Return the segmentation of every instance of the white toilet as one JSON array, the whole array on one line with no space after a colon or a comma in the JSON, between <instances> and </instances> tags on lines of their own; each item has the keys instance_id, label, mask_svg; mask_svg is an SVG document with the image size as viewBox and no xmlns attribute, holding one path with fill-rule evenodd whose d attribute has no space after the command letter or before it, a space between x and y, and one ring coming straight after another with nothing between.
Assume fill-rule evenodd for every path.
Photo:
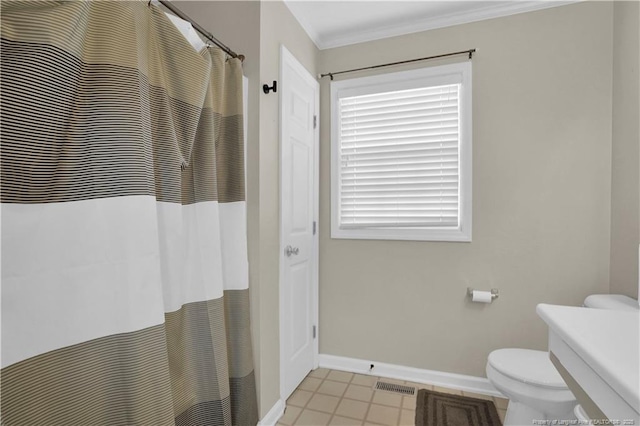
<instances>
[{"instance_id":1,"label":"white toilet","mask_svg":"<svg viewBox=\"0 0 640 426\"><path fill-rule=\"evenodd\" d=\"M499 349L490 353L486 369L487 377L496 388L510 400L505 419L504 425L531 425L533 420L543 420L560 419L565 420L574 419L573 410L576 404L576 399L549 359L549 352L525 349Z\"/></svg>"},{"instance_id":2,"label":"white toilet","mask_svg":"<svg viewBox=\"0 0 640 426\"><path fill-rule=\"evenodd\" d=\"M575 398L550 360L548 352L525 349L499 349L490 353L486 368L487 377L495 387L510 400L504 422L504 426L531 425L533 420L576 420L574 409L577 403ZM626 296L614 295L593 295L585 298L584 307L606 309L635 310L639 309L638 302Z\"/></svg>"}]
</instances>

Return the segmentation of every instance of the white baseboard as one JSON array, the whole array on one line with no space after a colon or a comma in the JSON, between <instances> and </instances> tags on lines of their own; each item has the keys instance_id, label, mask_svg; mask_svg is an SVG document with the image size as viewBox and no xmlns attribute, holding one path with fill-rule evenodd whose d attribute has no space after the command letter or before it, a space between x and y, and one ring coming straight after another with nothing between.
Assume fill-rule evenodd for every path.
<instances>
[{"instance_id":1,"label":"white baseboard","mask_svg":"<svg viewBox=\"0 0 640 426\"><path fill-rule=\"evenodd\" d=\"M258 422L257 426L275 426L279 419L283 416L285 408L285 402L281 399L279 399L264 417Z\"/></svg>"},{"instance_id":2,"label":"white baseboard","mask_svg":"<svg viewBox=\"0 0 640 426\"><path fill-rule=\"evenodd\" d=\"M427 384L493 396L505 397L485 378L416 368L379 362L324 354L319 354L319 366L325 368L395 379ZM371 363L376 367L370 372L369 370Z\"/></svg>"}]
</instances>

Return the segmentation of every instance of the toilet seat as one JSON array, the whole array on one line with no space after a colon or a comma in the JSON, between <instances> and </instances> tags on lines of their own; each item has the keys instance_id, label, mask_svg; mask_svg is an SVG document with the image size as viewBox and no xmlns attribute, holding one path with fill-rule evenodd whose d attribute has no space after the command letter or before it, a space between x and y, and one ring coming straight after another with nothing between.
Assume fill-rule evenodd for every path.
<instances>
[{"instance_id":1,"label":"toilet seat","mask_svg":"<svg viewBox=\"0 0 640 426\"><path fill-rule=\"evenodd\" d=\"M573 419L573 409L576 404L575 397L555 369L548 356L548 352L522 349L501 349L492 352L489 356L486 368L487 377L494 387L510 400L504 424L513 426L518 425L531 424L532 419Z\"/></svg>"},{"instance_id":2,"label":"toilet seat","mask_svg":"<svg viewBox=\"0 0 640 426\"><path fill-rule=\"evenodd\" d=\"M520 402L535 408L540 411L546 413L553 413L566 412L572 410L576 403L575 397L571 391L567 388L557 388L543 387L512 378L496 370L488 363L486 369L487 377L491 383L512 402Z\"/></svg>"},{"instance_id":3,"label":"toilet seat","mask_svg":"<svg viewBox=\"0 0 640 426\"><path fill-rule=\"evenodd\" d=\"M488 358L488 364L499 373L517 381L539 387L560 390L568 389L566 384L551 362L547 352L524 349L509 348L505 349L501 349L491 352Z\"/></svg>"}]
</instances>

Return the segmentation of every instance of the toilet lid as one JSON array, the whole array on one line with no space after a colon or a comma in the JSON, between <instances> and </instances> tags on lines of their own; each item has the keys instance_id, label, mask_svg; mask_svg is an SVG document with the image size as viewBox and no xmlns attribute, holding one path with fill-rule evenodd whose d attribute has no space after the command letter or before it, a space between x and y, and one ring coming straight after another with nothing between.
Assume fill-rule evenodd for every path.
<instances>
[{"instance_id":1,"label":"toilet lid","mask_svg":"<svg viewBox=\"0 0 640 426\"><path fill-rule=\"evenodd\" d=\"M550 360L548 352L524 349L502 349L491 352L488 358L488 363L498 372L518 381L544 387L563 389L569 389L564 381Z\"/></svg>"}]
</instances>

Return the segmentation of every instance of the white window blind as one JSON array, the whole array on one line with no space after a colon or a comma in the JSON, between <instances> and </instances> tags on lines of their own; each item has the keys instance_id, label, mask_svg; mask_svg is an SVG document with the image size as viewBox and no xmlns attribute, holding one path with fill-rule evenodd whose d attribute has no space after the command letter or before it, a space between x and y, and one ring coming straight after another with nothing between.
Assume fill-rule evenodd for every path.
<instances>
[{"instance_id":1,"label":"white window blind","mask_svg":"<svg viewBox=\"0 0 640 426\"><path fill-rule=\"evenodd\" d=\"M463 62L331 82L331 237L338 238L471 242L471 185L472 124L471 117L471 62Z\"/></svg>"},{"instance_id":2,"label":"white window blind","mask_svg":"<svg viewBox=\"0 0 640 426\"><path fill-rule=\"evenodd\" d=\"M458 227L459 187L460 83L339 98L340 176L340 228L429 227Z\"/></svg>"}]
</instances>

